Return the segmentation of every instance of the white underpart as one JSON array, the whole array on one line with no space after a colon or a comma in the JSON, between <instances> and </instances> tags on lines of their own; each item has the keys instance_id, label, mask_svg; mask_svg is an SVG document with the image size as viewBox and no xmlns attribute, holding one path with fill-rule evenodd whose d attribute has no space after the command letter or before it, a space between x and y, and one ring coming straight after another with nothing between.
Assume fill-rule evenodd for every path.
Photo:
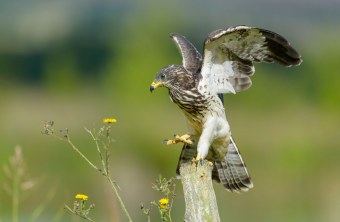
<instances>
[{"instance_id":1,"label":"white underpart","mask_svg":"<svg viewBox=\"0 0 340 222\"><path fill-rule=\"evenodd\" d=\"M222 144L217 144L221 142L219 141L225 142L223 141L228 141L230 137L230 128L228 123L225 118L222 117L210 116L204 124L202 133L199 140L197 148L198 152L198 156L202 159L205 159L208 154L209 149L212 144L215 146L224 145Z\"/></svg>"}]
</instances>

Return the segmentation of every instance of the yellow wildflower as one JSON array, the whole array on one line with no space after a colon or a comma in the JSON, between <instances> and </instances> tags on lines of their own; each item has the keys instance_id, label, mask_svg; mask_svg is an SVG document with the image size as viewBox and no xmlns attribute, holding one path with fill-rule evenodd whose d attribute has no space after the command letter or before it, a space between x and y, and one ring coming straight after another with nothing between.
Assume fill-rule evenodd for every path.
<instances>
[{"instance_id":1,"label":"yellow wildflower","mask_svg":"<svg viewBox=\"0 0 340 222\"><path fill-rule=\"evenodd\" d=\"M163 209L167 207L169 202L169 199L167 198L163 198L159 200L159 201L160 208L164 208Z\"/></svg>"},{"instance_id":2,"label":"yellow wildflower","mask_svg":"<svg viewBox=\"0 0 340 222\"><path fill-rule=\"evenodd\" d=\"M84 201L88 200L88 196L83 194L78 194L74 197L77 199L84 200Z\"/></svg>"},{"instance_id":3,"label":"yellow wildflower","mask_svg":"<svg viewBox=\"0 0 340 222\"><path fill-rule=\"evenodd\" d=\"M109 123L108 124L117 122L117 120L113 118L107 118L103 119L104 124L105 123Z\"/></svg>"}]
</instances>

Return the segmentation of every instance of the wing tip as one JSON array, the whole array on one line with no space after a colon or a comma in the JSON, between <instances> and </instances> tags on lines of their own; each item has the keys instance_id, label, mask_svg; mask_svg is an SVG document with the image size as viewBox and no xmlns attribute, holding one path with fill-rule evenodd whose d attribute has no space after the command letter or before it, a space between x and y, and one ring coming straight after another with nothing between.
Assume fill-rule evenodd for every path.
<instances>
[{"instance_id":1,"label":"wing tip","mask_svg":"<svg viewBox=\"0 0 340 222\"><path fill-rule=\"evenodd\" d=\"M182 36L181 35L175 32L173 32L169 34L169 36L172 40L173 39L178 36Z\"/></svg>"},{"instance_id":2,"label":"wing tip","mask_svg":"<svg viewBox=\"0 0 340 222\"><path fill-rule=\"evenodd\" d=\"M259 32L265 37L267 44L267 46L272 53L271 52L272 55L268 58L270 63L271 62L277 62L277 63L286 67L297 66L301 64L302 63L301 54L299 54L297 50L292 46L288 40L279 34L269 30L263 29L258 28Z\"/></svg>"}]
</instances>

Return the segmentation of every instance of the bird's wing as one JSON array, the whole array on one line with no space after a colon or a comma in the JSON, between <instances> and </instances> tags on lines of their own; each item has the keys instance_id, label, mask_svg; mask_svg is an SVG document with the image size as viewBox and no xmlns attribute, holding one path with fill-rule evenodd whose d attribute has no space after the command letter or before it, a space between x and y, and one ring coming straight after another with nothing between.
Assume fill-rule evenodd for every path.
<instances>
[{"instance_id":1,"label":"bird's wing","mask_svg":"<svg viewBox=\"0 0 340 222\"><path fill-rule=\"evenodd\" d=\"M301 57L298 52L294 49L286 39L276 33L262 29L243 26L236 26L228 28L217 30L209 34L205 41L204 50L204 56L201 74L202 76L199 85L199 90L201 91L208 88L210 92L217 93L234 93L248 89L251 85L251 81L250 76L254 74L255 70L252 62L274 62L287 67L300 64L302 62Z\"/></svg>"},{"instance_id":2,"label":"bird's wing","mask_svg":"<svg viewBox=\"0 0 340 222\"><path fill-rule=\"evenodd\" d=\"M182 56L182 60L183 66L188 72L194 74L200 71L202 64L202 57L201 55L193 45L190 41L189 41L183 36L179 34L173 33L170 36L172 40L173 40L180 52Z\"/></svg>"}]
</instances>

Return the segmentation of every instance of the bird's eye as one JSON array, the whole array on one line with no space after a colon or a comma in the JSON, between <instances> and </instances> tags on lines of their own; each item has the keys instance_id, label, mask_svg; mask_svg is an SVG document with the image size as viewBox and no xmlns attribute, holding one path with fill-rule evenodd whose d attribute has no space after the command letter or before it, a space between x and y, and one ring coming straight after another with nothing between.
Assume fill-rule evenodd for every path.
<instances>
[{"instance_id":1,"label":"bird's eye","mask_svg":"<svg viewBox=\"0 0 340 222\"><path fill-rule=\"evenodd\" d=\"M165 78L165 74L162 74L161 77L162 80L166 79Z\"/></svg>"}]
</instances>

